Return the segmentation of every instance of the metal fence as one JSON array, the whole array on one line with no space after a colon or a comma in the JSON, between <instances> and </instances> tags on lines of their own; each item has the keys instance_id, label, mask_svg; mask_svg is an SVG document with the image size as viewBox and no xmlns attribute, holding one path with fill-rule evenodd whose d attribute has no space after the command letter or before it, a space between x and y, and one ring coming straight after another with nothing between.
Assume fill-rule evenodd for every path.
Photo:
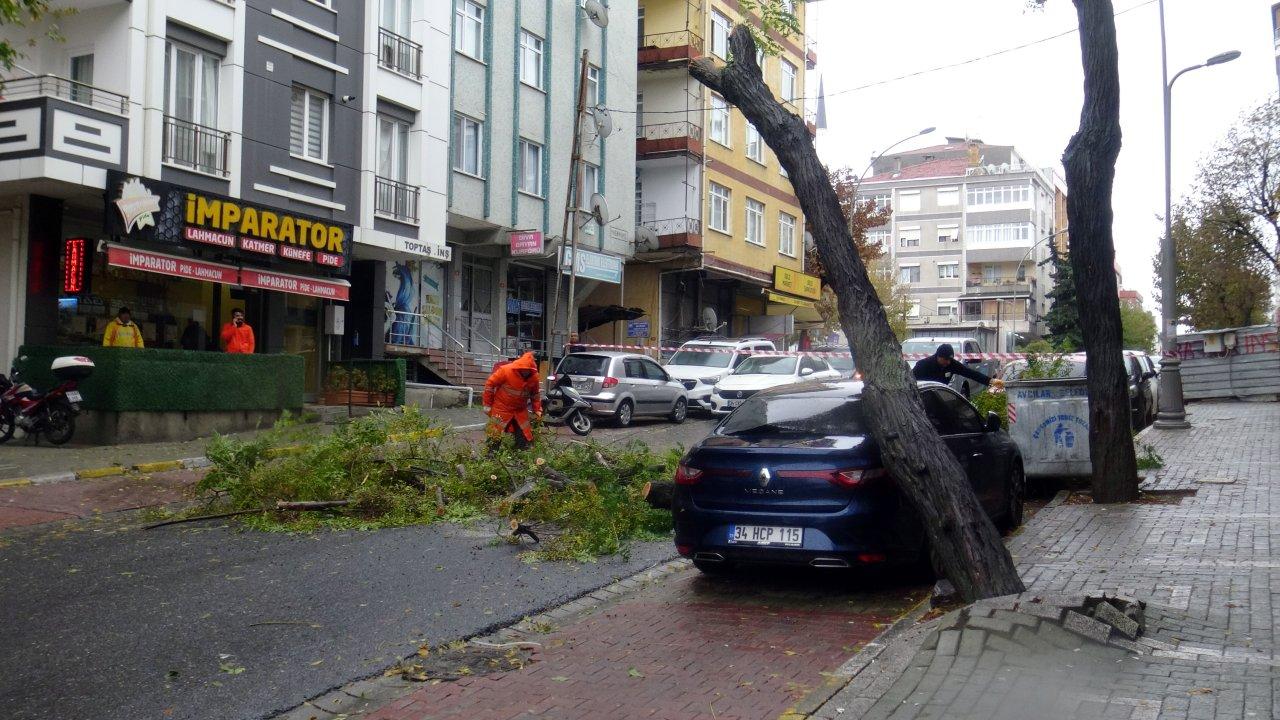
<instances>
[{"instance_id":1,"label":"metal fence","mask_svg":"<svg viewBox=\"0 0 1280 720\"><path fill-rule=\"evenodd\" d=\"M418 222L418 209L419 189L412 185L382 177L375 176L375 212L400 220Z\"/></svg>"},{"instance_id":2,"label":"metal fence","mask_svg":"<svg viewBox=\"0 0 1280 720\"><path fill-rule=\"evenodd\" d=\"M383 66L418 79L421 79L422 46L404 37L384 28L379 28L379 63Z\"/></svg>"},{"instance_id":3,"label":"metal fence","mask_svg":"<svg viewBox=\"0 0 1280 720\"><path fill-rule=\"evenodd\" d=\"M702 141L702 129L698 124L688 121L675 121L666 123L642 125L636 128L637 138L644 140L658 140L678 138L689 138L698 141Z\"/></svg>"},{"instance_id":4,"label":"metal fence","mask_svg":"<svg viewBox=\"0 0 1280 720\"><path fill-rule=\"evenodd\" d=\"M38 76L3 80L0 84L3 89L3 100L8 101L40 97L52 97L93 107L97 109L122 115L128 115L129 107L128 98L122 95L95 87L91 85L50 74Z\"/></svg>"},{"instance_id":5,"label":"metal fence","mask_svg":"<svg viewBox=\"0 0 1280 720\"><path fill-rule=\"evenodd\" d=\"M1240 399L1280 399L1280 338L1274 325L1205 331L1179 336L1176 354L1182 358L1181 372L1184 394L1187 399L1235 398Z\"/></svg>"},{"instance_id":6,"label":"metal fence","mask_svg":"<svg viewBox=\"0 0 1280 720\"><path fill-rule=\"evenodd\" d=\"M224 176L229 174L228 160L230 141L230 133L188 121L173 116L165 115L163 121L163 144L162 161L170 163L185 166L201 172Z\"/></svg>"}]
</instances>

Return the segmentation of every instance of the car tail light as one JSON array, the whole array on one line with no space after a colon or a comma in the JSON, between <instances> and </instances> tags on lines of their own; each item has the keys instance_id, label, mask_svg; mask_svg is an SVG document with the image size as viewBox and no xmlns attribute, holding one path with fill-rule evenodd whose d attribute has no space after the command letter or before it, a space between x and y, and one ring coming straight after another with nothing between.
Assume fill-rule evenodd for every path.
<instances>
[{"instance_id":1,"label":"car tail light","mask_svg":"<svg viewBox=\"0 0 1280 720\"><path fill-rule=\"evenodd\" d=\"M684 464L679 464L675 476L675 483L679 485L693 485L699 482L703 473L702 469L691 467Z\"/></svg>"},{"instance_id":2,"label":"car tail light","mask_svg":"<svg viewBox=\"0 0 1280 720\"><path fill-rule=\"evenodd\" d=\"M879 553L862 553L857 556L858 561L864 563L871 563L884 562L886 559L886 555Z\"/></svg>"},{"instance_id":3,"label":"car tail light","mask_svg":"<svg viewBox=\"0 0 1280 720\"><path fill-rule=\"evenodd\" d=\"M615 387L619 384L618 378L612 377L604 377L601 387L605 389Z\"/></svg>"},{"instance_id":4,"label":"car tail light","mask_svg":"<svg viewBox=\"0 0 1280 720\"><path fill-rule=\"evenodd\" d=\"M858 468L832 472L828 479L833 484L839 487L848 488L862 487L874 480L885 478L889 475L884 468Z\"/></svg>"},{"instance_id":5,"label":"car tail light","mask_svg":"<svg viewBox=\"0 0 1280 720\"><path fill-rule=\"evenodd\" d=\"M691 555L693 551L693 547L690 545L676 545L676 548L679 555L683 556L687 556Z\"/></svg>"},{"instance_id":6,"label":"car tail light","mask_svg":"<svg viewBox=\"0 0 1280 720\"><path fill-rule=\"evenodd\" d=\"M856 371L853 376L855 380L859 381L863 380L863 376L861 372L860 371Z\"/></svg>"}]
</instances>

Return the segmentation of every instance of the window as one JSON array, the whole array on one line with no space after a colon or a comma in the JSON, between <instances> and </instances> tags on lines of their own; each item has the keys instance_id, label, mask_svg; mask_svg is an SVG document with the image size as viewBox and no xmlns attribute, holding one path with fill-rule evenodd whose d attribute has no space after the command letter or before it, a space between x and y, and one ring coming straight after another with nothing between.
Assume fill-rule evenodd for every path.
<instances>
[{"instance_id":1,"label":"window","mask_svg":"<svg viewBox=\"0 0 1280 720\"><path fill-rule=\"evenodd\" d=\"M711 53L723 59L729 59L728 39L730 32L730 20L720 12L712 10L711 17Z\"/></svg>"},{"instance_id":2,"label":"window","mask_svg":"<svg viewBox=\"0 0 1280 720\"><path fill-rule=\"evenodd\" d=\"M876 195L867 196L863 198L874 202L877 208L882 210L891 206L891 196L887 193L874 194Z\"/></svg>"},{"instance_id":3,"label":"window","mask_svg":"<svg viewBox=\"0 0 1280 720\"><path fill-rule=\"evenodd\" d=\"M887 251L889 249L890 237L891 234L889 230L872 230L867 232L866 239L868 244L874 246L879 247Z\"/></svg>"},{"instance_id":4,"label":"window","mask_svg":"<svg viewBox=\"0 0 1280 720\"><path fill-rule=\"evenodd\" d=\"M899 231L899 248L914 248L920 246L921 236L920 228L901 228Z\"/></svg>"},{"instance_id":5,"label":"window","mask_svg":"<svg viewBox=\"0 0 1280 720\"><path fill-rule=\"evenodd\" d=\"M70 58L70 79L75 83L71 87L70 99L75 102L92 104L92 88L86 86L93 86L94 54L83 54Z\"/></svg>"},{"instance_id":6,"label":"window","mask_svg":"<svg viewBox=\"0 0 1280 720\"><path fill-rule=\"evenodd\" d=\"M904 212L918 212L920 209L920 192L918 191L899 191L897 210Z\"/></svg>"},{"instance_id":7,"label":"window","mask_svg":"<svg viewBox=\"0 0 1280 720\"><path fill-rule=\"evenodd\" d=\"M757 245L764 246L764 224L765 208L764 204L752 199L748 198L745 203L746 237L747 242Z\"/></svg>"},{"instance_id":8,"label":"window","mask_svg":"<svg viewBox=\"0 0 1280 720\"><path fill-rule=\"evenodd\" d=\"M954 423L955 433L974 434L983 432L983 424L976 410L965 400L953 392L942 390L934 390L934 394L938 396L942 406L946 408Z\"/></svg>"},{"instance_id":9,"label":"window","mask_svg":"<svg viewBox=\"0 0 1280 720\"><path fill-rule=\"evenodd\" d=\"M970 244L977 245L1024 245L1031 241L1031 223L1003 223L1005 224L973 225L967 228L967 238Z\"/></svg>"},{"instance_id":10,"label":"window","mask_svg":"<svg viewBox=\"0 0 1280 720\"><path fill-rule=\"evenodd\" d=\"M746 127L746 156L757 163L764 164L763 142L759 133L749 121Z\"/></svg>"},{"instance_id":11,"label":"window","mask_svg":"<svg viewBox=\"0 0 1280 720\"><path fill-rule=\"evenodd\" d=\"M637 39L639 48L645 46L644 38L645 36L645 7L639 6L637 13Z\"/></svg>"},{"instance_id":12,"label":"window","mask_svg":"<svg viewBox=\"0 0 1280 720\"><path fill-rule=\"evenodd\" d=\"M958 225L939 225L937 229L937 241L941 244L958 241Z\"/></svg>"},{"instance_id":13,"label":"window","mask_svg":"<svg viewBox=\"0 0 1280 720\"><path fill-rule=\"evenodd\" d=\"M455 30L454 34L455 50L476 59L482 59L484 51L484 34L485 8L471 0L457 0L455 10Z\"/></svg>"},{"instance_id":14,"label":"window","mask_svg":"<svg viewBox=\"0 0 1280 720\"><path fill-rule=\"evenodd\" d=\"M591 208L591 198L594 193L601 192L600 183L601 179L599 166L584 162L582 176L583 180L580 192L580 207ZM591 235L596 234L596 225L595 221L590 221L583 228L584 233Z\"/></svg>"},{"instance_id":15,"label":"window","mask_svg":"<svg viewBox=\"0 0 1280 720\"><path fill-rule=\"evenodd\" d=\"M290 150L292 154L323 162L327 159L328 96L312 90L296 86L292 90L290 129Z\"/></svg>"},{"instance_id":16,"label":"window","mask_svg":"<svg viewBox=\"0 0 1280 720\"><path fill-rule=\"evenodd\" d=\"M543 39L527 31L522 30L520 37L520 65L519 69L521 82L539 89L543 89L543 65L544 43Z\"/></svg>"},{"instance_id":17,"label":"window","mask_svg":"<svg viewBox=\"0 0 1280 720\"><path fill-rule=\"evenodd\" d=\"M982 314L982 305L981 301L963 301L963 311L966 318L974 319Z\"/></svg>"},{"instance_id":18,"label":"window","mask_svg":"<svg viewBox=\"0 0 1280 720\"><path fill-rule=\"evenodd\" d=\"M1007 205L1028 203L1031 199L1029 185L1007 185L1005 186L989 186L969 187L967 191L967 202L969 206L980 205Z\"/></svg>"},{"instance_id":19,"label":"window","mask_svg":"<svg viewBox=\"0 0 1280 720\"><path fill-rule=\"evenodd\" d=\"M937 313L939 317L946 318L956 318L958 314L958 308L955 300L938 300Z\"/></svg>"},{"instance_id":20,"label":"window","mask_svg":"<svg viewBox=\"0 0 1280 720\"><path fill-rule=\"evenodd\" d=\"M764 72L766 56L763 48L757 47L755 55L757 66L761 68L762 75Z\"/></svg>"},{"instance_id":21,"label":"window","mask_svg":"<svg viewBox=\"0 0 1280 720\"><path fill-rule=\"evenodd\" d=\"M481 122L464 115L455 114L453 120L453 169L478 176L481 174L482 137L482 127Z\"/></svg>"},{"instance_id":22,"label":"window","mask_svg":"<svg viewBox=\"0 0 1280 720\"><path fill-rule=\"evenodd\" d=\"M599 105L603 100L600 94L600 68L598 67L589 65L587 71L587 77L586 100L589 105Z\"/></svg>"},{"instance_id":23,"label":"window","mask_svg":"<svg viewBox=\"0 0 1280 720\"><path fill-rule=\"evenodd\" d=\"M937 189L937 205L940 207L951 207L959 205L959 188L954 187L943 187Z\"/></svg>"},{"instance_id":24,"label":"window","mask_svg":"<svg viewBox=\"0 0 1280 720\"><path fill-rule=\"evenodd\" d=\"M665 382L671 379L664 370L658 364L651 360L645 359L641 361L645 374L646 379Z\"/></svg>"},{"instance_id":25,"label":"window","mask_svg":"<svg viewBox=\"0 0 1280 720\"><path fill-rule=\"evenodd\" d=\"M380 27L407 38L411 31L411 0L381 0L381 8Z\"/></svg>"},{"instance_id":26,"label":"window","mask_svg":"<svg viewBox=\"0 0 1280 720\"><path fill-rule=\"evenodd\" d=\"M779 253L791 257L796 257L795 237L796 229L796 218L786 213L779 212Z\"/></svg>"},{"instance_id":27,"label":"window","mask_svg":"<svg viewBox=\"0 0 1280 720\"><path fill-rule=\"evenodd\" d=\"M191 47L170 42L167 47L165 114L187 122L213 127L217 127L219 58Z\"/></svg>"},{"instance_id":28,"label":"window","mask_svg":"<svg viewBox=\"0 0 1280 720\"><path fill-rule=\"evenodd\" d=\"M378 116L378 152L376 174L381 177L403 183L407 179L409 127L407 123L384 116Z\"/></svg>"},{"instance_id":29,"label":"window","mask_svg":"<svg viewBox=\"0 0 1280 720\"><path fill-rule=\"evenodd\" d=\"M904 265L900 266L900 280L904 283L916 283L920 282L920 266L917 264L913 265Z\"/></svg>"},{"instance_id":30,"label":"window","mask_svg":"<svg viewBox=\"0 0 1280 720\"><path fill-rule=\"evenodd\" d=\"M793 102L797 96L797 70L796 66L785 60L780 60L781 79L780 84L781 99L788 102Z\"/></svg>"},{"instance_id":31,"label":"window","mask_svg":"<svg viewBox=\"0 0 1280 720\"><path fill-rule=\"evenodd\" d=\"M911 300L907 315L912 318L918 318L921 314L921 302L917 299Z\"/></svg>"},{"instance_id":32,"label":"window","mask_svg":"<svg viewBox=\"0 0 1280 720\"><path fill-rule=\"evenodd\" d=\"M730 233L729 216L729 210L731 198L730 189L712 182L709 186L710 205L709 218L709 228L725 233Z\"/></svg>"},{"instance_id":33,"label":"window","mask_svg":"<svg viewBox=\"0 0 1280 720\"><path fill-rule=\"evenodd\" d=\"M939 279L955 279L959 277L958 271L959 265L958 263L940 263L937 265L938 275Z\"/></svg>"},{"instance_id":34,"label":"window","mask_svg":"<svg viewBox=\"0 0 1280 720\"><path fill-rule=\"evenodd\" d=\"M723 98L713 95L711 99L710 118L710 138L714 141L727 147L729 146L730 115L727 103Z\"/></svg>"},{"instance_id":35,"label":"window","mask_svg":"<svg viewBox=\"0 0 1280 720\"><path fill-rule=\"evenodd\" d=\"M520 167L520 181L519 190L531 194L539 196L543 196L543 184L542 161L543 147L539 144L521 139L519 145Z\"/></svg>"},{"instance_id":36,"label":"window","mask_svg":"<svg viewBox=\"0 0 1280 720\"><path fill-rule=\"evenodd\" d=\"M638 359L625 359L623 363L625 376L630 379L647 379L645 368L643 362Z\"/></svg>"}]
</instances>

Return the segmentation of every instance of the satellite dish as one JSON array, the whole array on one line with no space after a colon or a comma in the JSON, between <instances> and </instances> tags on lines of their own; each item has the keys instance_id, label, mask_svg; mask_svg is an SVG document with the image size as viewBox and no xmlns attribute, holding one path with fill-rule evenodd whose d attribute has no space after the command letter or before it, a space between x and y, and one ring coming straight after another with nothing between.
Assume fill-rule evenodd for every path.
<instances>
[{"instance_id":1,"label":"satellite dish","mask_svg":"<svg viewBox=\"0 0 1280 720\"><path fill-rule=\"evenodd\" d=\"M588 108L588 112L594 125L598 137L605 138L612 134L614 127L611 115L607 109L602 106L592 108Z\"/></svg>"},{"instance_id":2,"label":"satellite dish","mask_svg":"<svg viewBox=\"0 0 1280 720\"><path fill-rule=\"evenodd\" d=\"M599 193L593 193L590 199L590 211L593 218L596 222L602 226L606 225L610 222L609 209L605 197Z\"/></svg>"},{"instance_id":3,"label":"satellite dish","mask_svg":"<svg viewBox=\"0 0 1280 720\"><path fill-rule=\"evenodd\" d=\"M658 235L652 228L645 226L638 226L635 232L635 238L636 248L638 252L644 252L658 249L659 245Z\"/></svg>"},{"instance_id":4,"label":"satellite dish","mask_svg":"<svg viewBox=\"0 0 1280 720\"><path fill-rule=\"evenodd\" d=\"M585 12L588 18L596 25L601 28L607 27L608 23L608 12L606 7L598 0L586 0L584 7Z\"/></svg>"},{"instance_id":5,"label":"satellite dish","mask_svg":"<svg viewBox=\"0 0 1280 720\"><path fill-rule=\"evenodd\" d=\"M715 307L707 306L702 309L702 317L704 328L714 331L718 328L718 316Z\"/></svg>"}]
</instances>

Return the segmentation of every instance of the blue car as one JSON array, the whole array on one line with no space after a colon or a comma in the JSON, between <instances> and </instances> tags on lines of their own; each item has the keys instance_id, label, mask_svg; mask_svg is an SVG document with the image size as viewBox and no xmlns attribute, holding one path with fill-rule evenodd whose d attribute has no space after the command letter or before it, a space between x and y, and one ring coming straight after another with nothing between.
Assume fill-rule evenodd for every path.
<instances>
[{"instance_id":1,"label":"blue car","mask_svg":"<svg viewBox=\"0 0 1280 720\"><path fill-rule=\"evenodd\" d=\"M861 398L862 382L847 382L807 383L771 389L752 396L716 427L712 434L689 450L677 470L673 507L676 549L704 572L717 574L747 561L837 568L929 562L924 529L882 466L878 448L868 432ZM961 395L946 385L924 381L919 387L928 416L968 474L969 481L989 517L1006 531L1022 523L1025 484L1021 455L993 412L986 419Z\"/></svg>"}]
</instances>

